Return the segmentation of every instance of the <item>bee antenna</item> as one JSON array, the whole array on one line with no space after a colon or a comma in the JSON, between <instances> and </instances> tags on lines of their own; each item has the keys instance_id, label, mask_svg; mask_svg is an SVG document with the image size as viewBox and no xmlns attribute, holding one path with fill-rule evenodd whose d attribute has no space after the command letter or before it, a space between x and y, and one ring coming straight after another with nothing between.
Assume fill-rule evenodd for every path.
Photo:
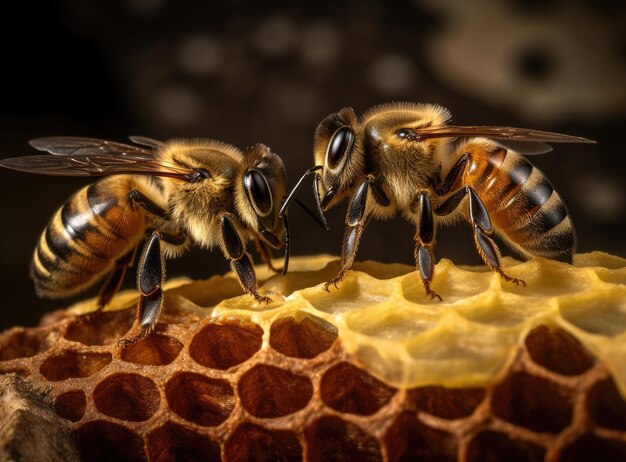
<instances>
[{"instance_id":1,"label":"bee antenna","mask_svg":"<svg viewBox=\"0 0 626 462\"><path fill-rule=\"evenodd\" d=\"M316 197L317 208L319 214L319 218L314 215L312 211L301 202L294 197L295 194L305 179L305 178L323 168L323 166L319 165L308 169L305 172L284 200L279 212L281 218L286 215L286 212L291 201L294 201L325 229L329 229L328 225L320 205L319 196Z\"/></svg>"},{"instance_id":2,"label":"bee antenna","mask_svg":"<svg viewBox=\"0 0 626 462\"><path fill-rule=\"evenodd\" d=\"M284 245L285 249L284 254L284 259L282 271L282 275L285 276L287 273L289 264L290 252L290 245L289 228L287 215L286 213L282 215L282 219L284 224Z\"/></svg>"}]
</instances>

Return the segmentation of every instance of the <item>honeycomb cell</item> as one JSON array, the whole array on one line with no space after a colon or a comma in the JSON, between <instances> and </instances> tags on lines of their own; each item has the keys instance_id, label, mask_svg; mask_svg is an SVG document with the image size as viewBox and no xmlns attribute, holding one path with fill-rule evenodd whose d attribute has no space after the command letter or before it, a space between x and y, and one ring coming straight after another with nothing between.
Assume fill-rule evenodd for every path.
<instances>
[{"instance_id":1,"label":"honeycomb cell","mask_svg":"<svg viewBox=\"0 0 626 462\"><path fill-rule=\"evenodd\" d=\"M322 400L330 407L340 412L364 415L371 415L386 405L397 390L381 382L364 371L348 363L343 362L327 370L321 381L321 392Z\"/></svg>"},{"instance_id":2,"label":"honeycomb cell","mask_svg":"<svg viewBox=\"0 0 626 462\"><path fill-rule=\"evenodd\" d=\"M242 424L234 431L226 442L225 447L226 462L296 462L302 460L302 447L295 433L288 431L276 431L266 430L258 426L250 424Z\"/></svg>"},{"instance_id":3,"label":"honeycomb cell","mask_svg":"<svg viewBox=\"0 0 626 462\"><path fill-rule=\"evenodd\" d=\"M407 462L411 461L430 462L453 462L457 460L457 446L453 436L443 431L427 427L419 421L413 412L404 411L400 414L387 432L384 438L385 445L388 449L388 457L390 462Z\"/></svg>"},{"instance_id":4,"label":"honeycomb cell","mask_svg":"<svg viewBox=\"0 0 626 462\"><path fill-rule=\"evenodd\" d=\"M120 425L105 421L94 421L81 426L74 432L75 439L80 453L83 459L92 462L109 462L113 461L120 462L127 462L147 461L143 446L143 442L139 435L128 429Z\"/></svg>"},{"instance_id":5,"label":"honeycomb cell","mask_svg":"<svg viewBox=\"0 0 626 462\"><path fill-rule=\"evenodd\" d=\"M41 374L47 379L51 381L62 381L71 378L83 378L91 376L109 364L112 360L112 355L109 353L103 353L72 351L67 350L57 355L48 357L40 367Z\"/></svg>"},{"instance_id":6,"label":"honeycomb cell","mask_svg":"<svg viewBox=\"0 0 626 462\"><path fill-rule=\"evenodd\" d=\"M300 322L290 316L277 320L271 325L270 332L270 346L275 350L287 356L308 359L312 358L329 349L336 339L338 334L335 326L317 317L305 315Z\"/></svg>"},{"instance_id":7,"label":"honeycomb cell","mask_svg":"<svg viewBox=\"0 0 626 462\"><path fill-rule=\"evenodd\" d=\"M570 376L584 373L594 365L594 360L592 356L588 354L578 340L562 329L551 330L546 326L538 326L529 333L524 341L528 352L533 361L549 370L558 374Z\"/></svg>"},{"instance_id":8,"label":"honeycomb cell","mask_svg":"<svg viewBox=\"0 0 626 462\"><path fill-rule=\"evenodd\" d=\"M186 461L190 462L197 461L216 461L220 460L220 448L218 443L206 437L172 422L167 422L162 426L150 432L147 438L147 447L150 461L157 462L162 462L175 461L182 462Z\"/></svg>"},{"instance_id":9,"label":"honeycomb cell","mask_svg":"<svg viewBox=\"0 0 626 462\"><path fill-rule=\"evenodd\" d=\"M75 422L80 421L84 415L86 407L86 398L85 393L81 390L74 390L62 394L56 397L54 401L54 406L57 414L63 418Z\"/></svg>"},{"instance_id":10,"label":"honeycomb cell","mask_svg":"<svg viewBox=\"0 0 626 462\"><path fill-rule=\"evenodd\" d=\"M235 406L235 401L233 389L227 381L219 379L215 379L189 372L178 374L168 381L165 387L165 391L169 407L177 414L184 419L203 426L217 426L228 418Z\"/></svg>"},{"instance_id":11,"label":"honeycomb cell","mask_svg":"<svg viewBox=\"0 0 626 462\"><path fill-rule=\"evenodd\" d=\"M493 431L484 431L475 436L468 445L466 461L469 462L500 461L515 462L544 462L545 449L527 441L513 438L506 434Z\"/></svg>"},{"instance_id":12,"label":"honeycomb cell","mask_svg":"<svg viewBox=\"0 0 626 462\"><path fill-rule=\"evenodd\" d=\"M586 462L590 461L613 462L622 462L626 460L626 442L601 438L593 434L585 434L578 439L562 451L560 461L563 462Z\"/></svg>"},{"instance_id":13,"label":"honeycomb cell","mask_svg":"<svg viewBox=\"0 0 626 462\"><path fill-rule=\"evenodd\" d=\"M293 413L305 407L308 403L313 393L313 386L308 378L277 367L260 364L247 371L241 378L238 384L238 391L242 404L246 410L256 417L267 418L279 417Z\"/></svg>"},{"instance_id":14,"label":"honeycomb cell","mask_svg":"<svg viewBox=\"0 0 626 462\"><path fill-rule=\"evenodd\" d=\"M14 328L0 334L0 361L5 361L20 358L32 357L41 352L46 351L49 347L47 340L49 331L42 329L34 329Z\"/></svg>"},{"instance_id":15,"label":"honeycomb cell","mask_svg":"<svg viewBox=\"0 0 626 462\"><path fill-rule=\"evenodd\" d=\"M610 378L599 382L594 385L587 398L587 409L595 421L602 426L613 429L622 430L626 430L626 402L620 394L613 380Z\"/></svg>"},{"instance_id":16,"label":"honeycomb cell","mask_svg":"<svg viewBox=\"0 0 626 462\"><path fill-rule=\"evenodd\" d=\"M263 330L254 323L230 322L223 324L209 324L203 327L194 337L189 348L190 355L198 364L215 369L226 370L247 360L260 350L262 343Z\"/></svg>"},{"instance_id":17,"label":"honeycomb cell","mask_svg":"<svg viewBox=\"0 0 626 462\"><path fill-rule=\"evenodd\" d=\"M339 462L359 461L364 462L376 462L383 461L378 441L358 426L333 416L321 417L305 430L307 460L311 462L317 461L324 462L328 461Z\"/></svg>"},{"instance_id":18,"label":"honeycomb cell","mask_svg":"<svg viewBox=\"0 0 626 462\"><path fill-rule=\"evenodd\" d=\"M452 420L470 416L485 397L485 390L478 388L453 389L437 386L429 386L408 390L407 395L409 400L415 404L418 410L442 418Z\"/></svg>"},{"instance_id":19,"label":"honeycomb cell","mask_svg":"<svg viewBox=\"0 0 626 462\"><path fill-rule=\"evenodd\" d=\"M153 365L157 366L169 364L176 359L183 347L183 344L174 338L168 336L157 334L153 334L136 343L127 345L122 351L121 358L128 362L145 365Z\"/></svg>"},{"instance_id":20,"label":"honeycomb cell","mask_svg":"<svg viewBox=\"0 0 626 462\"><path fill-rule=\"evenodd\" d=\"M117 342L123 335L129 331L135 319L135 309L125 309L114 311L104 311L83 316L77 318L70 323L67 328L64 337L68 340L78 342L88 346L99 345L108 345Z\"/></svg>"},{"instance_id":21,"label":"honeycomb cell","mask_svg":"<svg viewBox=\"0 0 626 462\"><path fill-rule=\"evenodd\" d=\"M537 432L559 433L570 424L572 416L572 406L571 399L568 393L556 384L546 379L524 373L520 372L509 375L501 384L495 387L492 401L492 409L495 414L508 422L528 428Z\"/></svg>"},{"instance_id":22,"label":"honeycomb cell","mask_svg":"<svg viewBox=\"0 0 626 462\"><path fill-rule=\"evenodd\" d=\"M583 296L560 302L560 310L563 318L575 326L589 333L613 337L620 335L626 331L626 301L622 292L617 289L613 289L609 294L613 294L600 298L594 292L583 298Z\"/></svg>"},{"instance_id":23,"label":"honeycomb cell","mask_svg":"<svg viewBox=\"0 0 626 462\"><path fill-rule=\"evenodd\" d=\"M156 385L151 379L137 374L119 373L108 377L100 382L93 391L93 398L97 409L105 415L123 420L134 421L146 421L155 413L159 406L160 400L159 392Z\"/></svg>"}]
</instances>

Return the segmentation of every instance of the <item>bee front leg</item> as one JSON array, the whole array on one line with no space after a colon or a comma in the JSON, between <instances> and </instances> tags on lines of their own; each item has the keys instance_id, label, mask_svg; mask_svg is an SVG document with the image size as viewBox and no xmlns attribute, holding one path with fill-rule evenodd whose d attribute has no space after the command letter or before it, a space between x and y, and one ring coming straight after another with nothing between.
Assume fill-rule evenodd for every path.
<instances>
[{"instance_id":1,"label":"bee front leg","mask_svg":"<svg viewBox=\"0 0 626 462\"><path fill-rule=\"evenodd\" d=\"M469 199L469 220L472 225L475 245L479 254L487 266L498 273L504 279L517 285L526 285L523 280L511 277L505 274L500 262L501 256L499 249L494 240L490 237L493 231L489 215L484 205L478 195L471 186L466 186L453 194L443 203L437 208L436 213L443 216L448 214L457 208L465 196L467 195Z\"/></svg>"},{"instance_id":2,"label":"bee front leg","mask_svg":"<svg viewBox=\"0 0 626 462\"><path fill-rule=\"evenodd\" d=\"M270 270L276 273L281 273L283 269L278 269L272 265L271 257L272 259L271 251L268 245L264 242L259 239L255 239L255 244L261 258L263 262L267 265Z\"/></svg>"},{"instance_id":3,"label":"bee front leg","mask_svg":"<svg viewBox=\"0 0 626 462\"><path fill-rule=\"evenodd\" d=\"M373 179L368 177L361 184L352 198L348 209L345 222L347 226L344 233L341 256L341 268L337 276L333 279L325 283L325 289L329 292L329 286L333 285L337 288L337 283L341 282L347 272L353 266L361 236L365 227L367 220L367 195L370 185Z\"/></svg>"},{"instance_id":4,"label":"bee front leg","mask_svg":"<svg viewBox=\"0 0 626 462\"><path fill-rule=\"evenodd\" d=\"M434 259L435 229L432 209L429 197L426 192L421 192L418 196L418 209L419 222L415 238L416 243L415 252L415 257L417 265L426 293L431 299L438 298L440 302L444 300L430 288L434 273Z\"/></svg>"},{"instance_id":5,"label":"bee front leg","mask_svg":"<svg viewBox=\"0 0 626 462\"><path fill-rule=\"evenodd\" d=\"M224 214L220 217L221 229L222 247L226 258L230 261L231 266L244 290L249 293L260 303L268 303L271 301L270 297L260 295L258 291L258 285L252 261L249 254L247 253L243 242L235 227L234 222L235 218L229 214Z\"/></svg>"}]
</instances>

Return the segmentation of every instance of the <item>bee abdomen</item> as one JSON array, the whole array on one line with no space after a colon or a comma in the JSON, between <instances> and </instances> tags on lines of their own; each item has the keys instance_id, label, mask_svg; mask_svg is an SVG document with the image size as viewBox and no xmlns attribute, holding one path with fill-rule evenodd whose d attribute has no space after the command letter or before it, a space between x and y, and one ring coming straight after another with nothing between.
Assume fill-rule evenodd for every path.
<instances>
[{"instance_id":1,"label":"bee abdomen","mask_svg":"<svg viewBox=\"0 0 626 462\"><path fill-rule=\"evenodd\" d=\"M485 202L495 227L511 244L527 256L539 256L558 260L571 262L575 244L574 228L570 217L562 199L542 172L522 156L516 153L502 149L491 154L490 168L483 168L483 174L475 177L478 181L474 186Z\"/></svg>"},{"instance_id":2,"label":"bee abdomen","mask_svg":"<svg viewBox=\"0 0 626 462\"><path fill-rule=\"evenodd\" d=\"M110 269L114 261L118 258L134 244L145 228L142 219L130 206L126 201L120 200L111 186L111 181L104 180L83 188L70 197L54 215L41 236L34 254L31 272L38 295L50 297L60 297L72 295L93 284Z\"/></svg>"}]
</instances>

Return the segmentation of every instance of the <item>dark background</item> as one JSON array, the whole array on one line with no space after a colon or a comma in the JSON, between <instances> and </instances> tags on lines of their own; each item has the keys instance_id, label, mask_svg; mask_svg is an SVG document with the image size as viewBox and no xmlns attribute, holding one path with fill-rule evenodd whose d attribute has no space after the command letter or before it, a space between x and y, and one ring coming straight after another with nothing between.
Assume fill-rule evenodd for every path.
<instances>
[{"instance_id":1,"label":"dark background","mask_svg":"<svg viewBox=\"0 0 626 462\"><path fill-rule=\"evenodd\" d=\"M626 112L626 12L622 0L554 1L486 0L462 2L453 0L304 2L129 0L125 1L68 1L14 2L13 11L3 10L0 38L2 84L0 88L0 158L34 153L26 141L38 136L79 135L121 140L134 133L161 139L177 136L213 137L243 147L262 140L286 161L290 185L312 162L312 133L319 120L343 106L353 106L358 113L374 104L395 100L439 103L451 109L454 123L525 126L580 135L598 140L598 145L559 145L551 154L530 159L546 173L568 204L578 230L579 251L602 250L626 257L624 237L626 205L624 139ZM3 170L0 174L1 240L0 327L35 324L43 312L68 305L67 301L37 300L27 273L33 248L50 215L87 180L38 176ZM407 223L395 220L371 225L364 236L358 258L412 263L414 229ZM325 234L294 209L291 214L294 254L339 253L345 204L328 213L333 230ZM168 274L204 277L229 269L219 252L196 250L168 264ZM440 230L437 254L464 264L479 264L468 226ZM311 203L309 187L300 196Z\"/></svg>"}]
</instances>

